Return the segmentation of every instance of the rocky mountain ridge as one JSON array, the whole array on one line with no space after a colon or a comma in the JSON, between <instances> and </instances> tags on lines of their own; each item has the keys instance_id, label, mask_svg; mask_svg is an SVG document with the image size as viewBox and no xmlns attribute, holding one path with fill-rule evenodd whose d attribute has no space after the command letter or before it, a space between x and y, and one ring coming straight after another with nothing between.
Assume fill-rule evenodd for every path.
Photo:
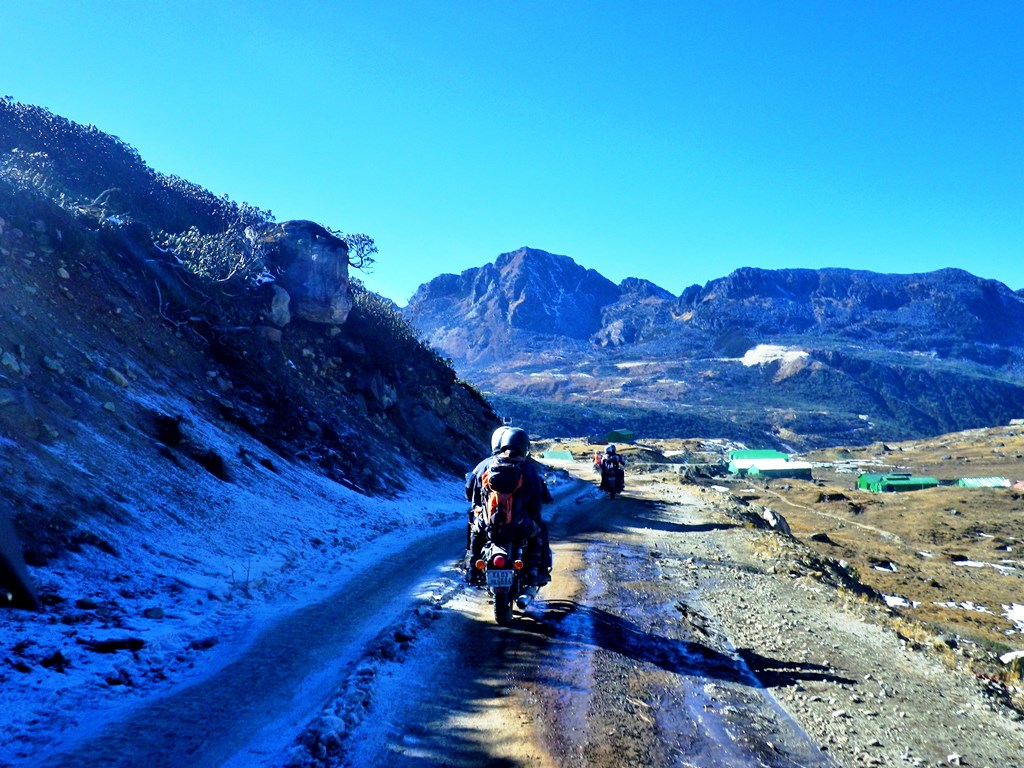
<instances>
[{"instance_id":1,"label":"rocky mountain ridge","mask_svg":"<svg viewBox=\"0 0 1024 768\"><path fill-rule=\"evenodd\" d=\"M727 428L729 437L800 445L905 438L1001 423L1024 412L1024 296L996 281L980 279L959 268L905 276L839 268L774 270L744 268L676 296L647 280L632 277L617 285L566 257L523 247L483 267L438 277L420 287L404 311L430 344L452 359L460 372L493 395L503 410L563 434L607 431L617 422L639 424L653 436L668 436L680 429Z\"/></svg>"}]
</instances>

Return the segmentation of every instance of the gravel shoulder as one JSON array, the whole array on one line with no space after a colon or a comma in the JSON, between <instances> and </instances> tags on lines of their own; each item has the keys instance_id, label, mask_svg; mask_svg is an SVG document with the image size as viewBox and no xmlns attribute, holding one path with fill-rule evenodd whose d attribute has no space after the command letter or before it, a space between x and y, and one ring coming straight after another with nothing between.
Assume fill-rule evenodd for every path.
<instances>
[{"instance_id":1,"label":"gravel shoulder","mask_svg":"<svg viewBox=\"0 0 1024 768\"><path fill-rule=\"evenodd\" d=\"M810 577L793 577L777 564L800 545L777 533L742 526L716 531L714 535L689 537L691 566L700 573L697 599L757 677L812 738L841 765L921 765L1024 766L1024 728L1019 715L996 699L983 682L912 648L881 623L887 609L844 594ZM670 503L683 520L726 523L728 500L716 493L647 478L633 488L642 497Z\"/></svg>"}]
</instances>

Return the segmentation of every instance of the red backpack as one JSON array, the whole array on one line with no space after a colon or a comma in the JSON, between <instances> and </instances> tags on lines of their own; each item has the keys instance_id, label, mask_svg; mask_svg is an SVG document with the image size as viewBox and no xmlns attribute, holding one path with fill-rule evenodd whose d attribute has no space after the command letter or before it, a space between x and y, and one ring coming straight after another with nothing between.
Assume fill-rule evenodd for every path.
<instances>
[{"instance_id":1,"label":"red backpack","mask_svg":"<svg viewBox=\"0 0 1024 768\"><path fill-rule=\"evenodd\" d=\"M509 525L513 519L513 508L516 493L522 487L523 479L522 460L502 455L485 470L481 477L481 481L485 520L489 525Z\"/></svg>"}]
</instances>

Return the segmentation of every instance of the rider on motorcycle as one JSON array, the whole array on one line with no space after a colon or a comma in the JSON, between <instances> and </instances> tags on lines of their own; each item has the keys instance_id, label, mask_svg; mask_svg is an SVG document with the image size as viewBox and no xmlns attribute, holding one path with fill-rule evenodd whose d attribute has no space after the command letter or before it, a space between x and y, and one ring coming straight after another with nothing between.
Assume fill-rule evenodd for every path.
<instances>
[{"instance_id":1,"label":"rider on motorcycle","mask_svg":"<svg viewBox=\"0 0 1024 768\"><path fill-rule=\"evenodd\" d=\"M522 478L513 492L511 522L517 532L516 537L527 540L525 559L527 563L526 581L529 585L538 587L548 583L550 566L548 532L541 515L541 507L546 497L546 487L536 468L527 460L530 450L530 443L527 433L520 428L504 426L495 431L491 441L492 456L482 460L467 477L464 494L471 505L466 559L467 579L471 584L480 575L474 566L488 535L488 522L483 512L489 493L484 481L486 476L510 468Z\"/></svg>"},{"instance_id":2,"label":"rider on motorcycle","mask_svg":"<svg viewBox=\"0 0 1024 768\"><path fill-rule=\"evenodd\" d=\"M621 493L623 489L625 458L617 452L615 444L609 444L605 450L605 454L600 460L599 465L601 473L601 490L617 493Z\"/></svg>"}]
</instances>

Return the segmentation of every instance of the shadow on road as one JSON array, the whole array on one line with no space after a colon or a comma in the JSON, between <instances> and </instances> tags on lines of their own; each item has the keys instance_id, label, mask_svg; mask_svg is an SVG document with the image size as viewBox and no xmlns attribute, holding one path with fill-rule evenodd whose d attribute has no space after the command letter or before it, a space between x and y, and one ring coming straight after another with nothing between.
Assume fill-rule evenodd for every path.
<instances>
[{"instance_id":1,"label":"shadow on road","mask_svg":"<svg viewBox=\"0 0 1024 768\"><path fill-rule=\"evenodd\" d=\"M398 765L408 768L425 768L442 765L457 768L524 766L537 758L534 752L523 754L529 743L521 713L507 705L507 700L532 680L539 660L548 653L552 635L534 630L542 625L519 613L510 625L502 627L476 616L454 612L445 615L448 625L443 646L420 647L421 657L413 661L412 666L425 672L419 680L399 675L400 691L375 689L374 693L387 720L365 724L362 745L353 745L341 764L387 768ZM392 698L386 705L380 700L383 696ZM487 601L484 591L479 591L480 600Z\"/></svg>"},{"instance_id":2,"label":"shadow on road","mask_svg":"<svg viewBox=\"0 0 1024 768\"><path fill-rule=\"evenodd\" d=\"M739 526L732 523L714 523L686 524L678 522L674 519L673 506L664 502L645 499L629 499L631 520L632 527L640 527L662 532L675 533L708 533L729 530Z\"/></svg>"},{"instance_id":3,"label":"shadow on road","mask_svg":"<svg viewBox=\"0 0 1024 768\"><path fill-rule=\"evenodd\" d=\"M518 626L523 632L551 638L563 633L561 627L570 616L582 617L590 630L590 636L574 638L642 663L651 664L670 672L768 688L783 687L806 681L823 681L849 685L856 681L835 675L829 667L818 664L781 661L760 655L749 649L739 649L735 656L718 651L698 641L670 638L642 629L631 621L601 609L580 604L574 601L543 601L544 614L534 620L520 619Z\"/></svg>"},{"instance_id":4,"label":"shadow on road","mask_svg":"<svg viewBox=\"0 0 1024 768\"><path fill-rule=\"evenodd\" d=\"M836 675L829 666L804 662L796 662L782 661L761 655L750 649L739 649L737 653L765 688L786 687L809 681L818 681L836 684L853 685L858 681Z\"/></svg>"},{"instance_id":5,"label":"shadow on road","mask_svg":"<svg viewBox=\"0 0 1024 768\"><path fill-rule=\"evenodd\" d=\"M732 682L750 684L755 683L745 665L734 658L695 641L669 638L643 629L631 621L601 609L580 604L574 601L550 601L543 603L544 615L537 622L537 634L557 634L559 626L571 617L582 617L589 630L589 637L576 637L575 639L591 643L607 651L620 654L641 663L651 664L670 672L712 678Z\"/></svg>"}]
</instances>

